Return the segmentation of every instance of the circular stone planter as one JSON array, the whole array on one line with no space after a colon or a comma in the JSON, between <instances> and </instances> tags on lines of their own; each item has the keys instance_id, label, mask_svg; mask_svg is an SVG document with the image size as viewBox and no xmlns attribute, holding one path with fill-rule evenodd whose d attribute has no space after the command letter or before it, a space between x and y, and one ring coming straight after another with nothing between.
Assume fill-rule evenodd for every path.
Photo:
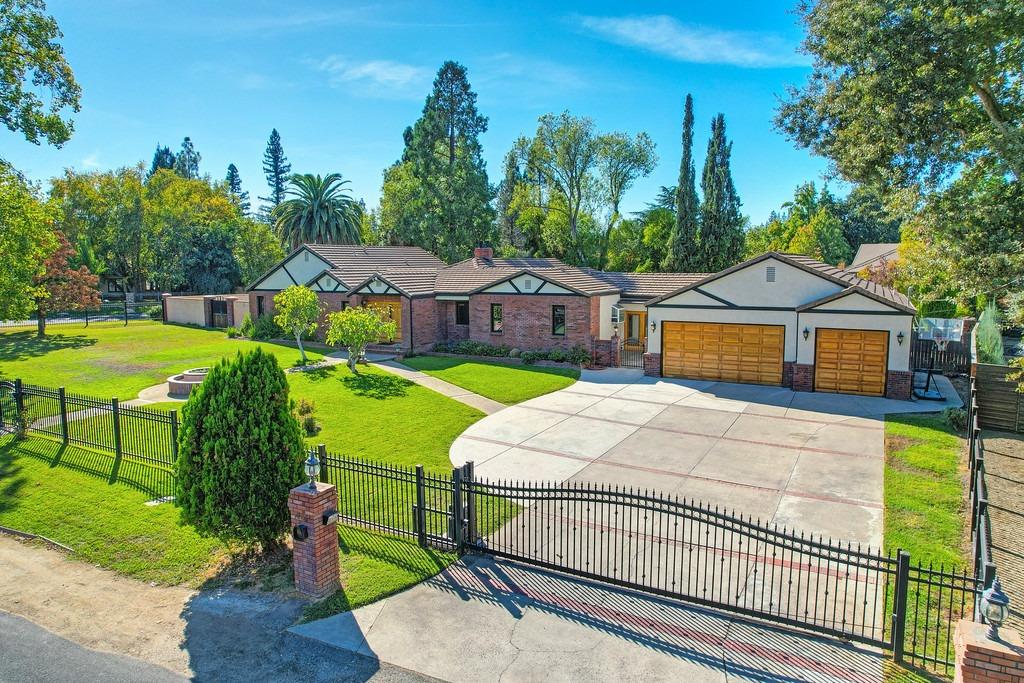
<instances>
[{"instance_id":1,"label":"circular stone planter","mask_svg":"<svg viewBox=\"0 0 1024 683\"><path fill-rule=\"evenodd\" d=\"M194 368L167 378L168 394L173 397L187 397L195 386L199 385L207 376L209 368Z\"/></svg>"}]
</instances>

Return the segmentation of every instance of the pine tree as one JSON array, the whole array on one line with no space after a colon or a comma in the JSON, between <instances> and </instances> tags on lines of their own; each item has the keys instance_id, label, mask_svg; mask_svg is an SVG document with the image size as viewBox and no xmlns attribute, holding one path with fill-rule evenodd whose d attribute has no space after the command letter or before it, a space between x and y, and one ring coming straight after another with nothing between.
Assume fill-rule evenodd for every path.
<instances>
[{"instance_id":1,"label":"pine tree","mask_svg":"<svg viewBox=\"0 0 1024 683\"><path fill-rule=\"evenodd\" d=\"M283 201L291 172L291 166L284 154L280 136L275 127L270 135L263 159L263 168L270 191L269 196L260 198L261 200L270 203L270 211Z\"/></svg>"},{"instance_id":2,"label":"pine tree","mask_svg":"<svg viewBox=\"0 0 1024 683\"><path fill-rule=\"evenodd\" d=\"M248 216L250 212L249 192L242 190L242 185L239 173L235 165L230 163L227 170L226 181L228 185L229 192L238 200L240 209L243 216Z\"/></svg>"},{"instance_id":3,"label":"pine tree","mask_svg":"<svg viewBox=\"0 0 1024 683\"><path fill-rule=\"evenodd\" d=\"M158 170L163 169L173 170L175 166L175 154L166 146L162 146L158 144L155 151L150 169L148 173L147 178L155 174Z\"/></svg>"},{"instance_id":4,"label":"pine tree","mask_svg":"<svg viewBox=\"0 0 1024 683\"><path fill-rule=\"evenodd\" d=\"M699 227L699 202L696 189L695 167L692 154L694 117L692 95L687 94L685 102L682 138L682 151L678 184L676 188L675 207L676 211L675 224L670 234L668 249L663 268L667 272L689 272L694 270L699 260L698 249Z\"/></svg>"},{"instance_id":5,"label":"pine tree","mask_svg":"<svg viewBox=\"0 0 1024 683\"><path fill-rule=\"evenodd\" d=\"M180 176L187 179L199 179L199 163L201 159L201 155L196 151L190 138L187 136L183 139L181 150L175 158L174 163L174 171Z\"/></svg>"},{"instance_id":6,"label":"pine tree","mask_svg":"<svg viewBox=\"0 0 1024 683\"><path fill-rule=\"evenodd\" d=\"M701 185L703 200L700 211L700 243L699 257L693 265L693 269L705 272L716 272L735 264L742 258L744 246L743 220L740 214L740 202L731 175L730 165L731 145L726 139L724 115L718 114L713 120Z\"/></svg>"},{"instance_id":7,"label":"pine tree","mask_svg":"<svg viewBox=\"0 0 1024 683\"><path fill-rule=\"evenodd\" d=\"M465 67L449 60L440 69L425 103L422 115L413 127L410 144L405 153L412 164L413 174L417 181L417 203L424 207L419 219L429 244L421 244L449 261L464 258L475 244L490 241L494 231L494 211L490 204L492 195L478 137L487 130L487 118L479 114L476 108L477 95L471 90Z\"/></svg>"}]
</instances>

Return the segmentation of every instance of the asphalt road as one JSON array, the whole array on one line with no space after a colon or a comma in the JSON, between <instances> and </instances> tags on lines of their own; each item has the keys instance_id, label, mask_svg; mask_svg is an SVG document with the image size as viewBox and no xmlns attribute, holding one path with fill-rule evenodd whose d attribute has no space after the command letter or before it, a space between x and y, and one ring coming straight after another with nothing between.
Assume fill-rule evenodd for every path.
<instances>
[{"instance_id":1,"label":"asphalt road","mask_svg":"<svg viewBox=\"0 0 1024 683\"><path fill-rule=\"evenodd\" d=\"M189 680L166 669L128 657L90 650L50 632L23 618L0 611L0 681L7 683L33 683L37 682L60 683L81 683L89 681L101 681L112 683L128 682L177 683Z\"/></svg>"}]
</instances>

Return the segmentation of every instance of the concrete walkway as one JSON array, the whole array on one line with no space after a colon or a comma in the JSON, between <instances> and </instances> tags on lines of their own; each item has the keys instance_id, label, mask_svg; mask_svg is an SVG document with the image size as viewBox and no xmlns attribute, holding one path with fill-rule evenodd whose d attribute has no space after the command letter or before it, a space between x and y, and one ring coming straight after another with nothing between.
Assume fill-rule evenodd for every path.
<instances>
[{"instance_id":1,"label":"concrete walkway","mask_svg":"<svg viewBox=\"0 0 1024 683\"><path fill-rule=\"evenodd\" d=\"M724 614L594 583L577 580L519 564L472 555L429 580L399 594L348 613L291 628L291 633L447 681L665 681L699 683L731 680L793 682L797 681L867 683L882 681L882 655L877 651L735 618Z\"/></svg>"},{"instance_id":2,"label":"concrete walkway","mask_svg":"<svg viewBox=\"0 0 1024 683\"><path fill-rule=\"evenodd\" d=\"M409 367L393 360L377 361L374 365L394 374L462 403L478 409L489 416L508 407L504 404L474 393L463 388Z\"/></svg>"}]
</instances>

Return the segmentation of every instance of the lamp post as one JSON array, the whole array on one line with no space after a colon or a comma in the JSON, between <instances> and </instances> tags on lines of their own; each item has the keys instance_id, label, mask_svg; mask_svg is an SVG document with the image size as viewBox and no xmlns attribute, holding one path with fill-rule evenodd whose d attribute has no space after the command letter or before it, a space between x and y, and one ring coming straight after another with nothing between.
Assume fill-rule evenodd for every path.
<instances>
[{"instance_id":1,"label":"lamp post","mask_svg":"<svg viewBox=\"0 0 1024 683\"><path fill-rule=\"evenodd\" d=\"M304 463L305 474L309 477L309 490L313 491L317 491L316 481L320 471L320 464L314 452L310 451L309 457Z\"/></svg>"},{"instance_id":2,"label":"lamp post","mask_svg":"<svg viewBox=\"0 0 1024 683\"><path fill-rule=\"evenodd\" d=\"M1001 589L1000 580L996 578L991 587L983 592L981 600L981 613L989 625L988 638L995 641L999 640L998 630L1008 615L1009 598Z\"/></svg>"}]
</instances>

